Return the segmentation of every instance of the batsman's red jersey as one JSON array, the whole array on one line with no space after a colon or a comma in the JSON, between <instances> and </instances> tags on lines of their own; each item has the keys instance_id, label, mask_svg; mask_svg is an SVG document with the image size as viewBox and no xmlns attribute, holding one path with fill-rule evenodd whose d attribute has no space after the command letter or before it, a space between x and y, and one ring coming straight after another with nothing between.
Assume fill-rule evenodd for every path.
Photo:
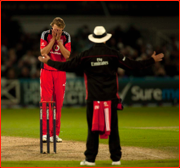
<instances>
[{"instance_id":1,"label":"batsman's red jersey","mask_svg":"<svg viewBox=\"0 0 180 168\"><path fill-rule=\"evenodd\" d=\"M52 101L52 100L56 102L56 135L59 135L60 131L60 126L61 110L63 103L65 91L66 79L66 72L58 70L45 64L41 64L40 83L40 91L41 101ZM66 60L62 54L60 50L60 48L56 40L52 48L48 54L52 60L61 62L65 62ZM52 38L52 30L47 30L42 33L40 41L40 49L42 49L47 46ZM63 31L63 32L60 39L63 43L64 47L69 51L71 52L71 40L70 36L67 32ZM46 107L44 102L43 104L43 135L47 135L46 120L46 113L45 115ZM50 122L50 136L53 136L52 117L52 111L50 107L50 112L49 116Z\"/></svg>"},{"instance_id":2,"label":"batsman's red jersey","mask_svg":"<svg viewBox=\"0 0 180 168\"><path fill-rule=\"evenodd\" d=\"M59 47L57 42L55 40L55 43L50 51L50 53L48 54L52 60L56 61L65 62L66 60L63 56L60 50L60 47ZM50 41L52 38L52 30L46 30L48 31L44 31L41 36L40 43L40 49L42 49L47 46ZM68 33L65 31L63 31L63 32L60 39L63 43L63 44L67 50L71 52L71 39L69 33ZM51 67L46 64L42 63L41 68L43 68L49 70L53 70L57 71L57 69Z\"/></svg>"}]
</instances>

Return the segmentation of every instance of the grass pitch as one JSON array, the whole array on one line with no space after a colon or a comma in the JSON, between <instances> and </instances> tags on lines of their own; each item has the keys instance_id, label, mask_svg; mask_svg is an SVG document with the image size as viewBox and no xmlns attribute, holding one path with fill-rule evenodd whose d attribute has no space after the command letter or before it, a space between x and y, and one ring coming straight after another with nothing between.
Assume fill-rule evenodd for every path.
<instances>
[{"instance_id":1,"label":"grass pitch","mask_svg":"<svg viewBox=\"0 0 180 168\"><path fill-rule=\"evenodd\" d=\"M144 147L162 150L175 153L179 153L179 111L178 107L139 107L137 108L127 107L122 111L118 111L119 130L121 142L121 146L129 146ZM24 137L39 138L39 109L22 109L1 109L1 136L11 136ZM86 141L87 135L86 108L62 108L61 125L61 133L60 137L65 140ZM36 167L79 167L79 162L75 161L34 161L24 161L18 162L12 161L2 161L1 164L2 167ZM122 161L122 166L125 167L178 167L179 163L178 158L174 160L163 160L129 161ZM96 165L100 167L103 166L107 167L112 162L108 161L97 161ZM100 140L100 143L108 143L108 140Z\"/></svg>"},{"instance_id":2,"label":"grass pitch","mask_svg":"<svg viewBox=\"0 0 180 168\"><path fill-rule=\"evenodd\" d=\"M111 162L110 160L108 161L96 161L96 166L94 167L178 167L178 160L150 160L132 161L121 161L121 164L123 165L117 166L111 166ZM20 162L15 161L9 162L5 161L1 163L3 167L88 167L86 166L80 166L79 163L81 162L77 161L40 161L18 161Z\"/></svg>"}]
</instances>

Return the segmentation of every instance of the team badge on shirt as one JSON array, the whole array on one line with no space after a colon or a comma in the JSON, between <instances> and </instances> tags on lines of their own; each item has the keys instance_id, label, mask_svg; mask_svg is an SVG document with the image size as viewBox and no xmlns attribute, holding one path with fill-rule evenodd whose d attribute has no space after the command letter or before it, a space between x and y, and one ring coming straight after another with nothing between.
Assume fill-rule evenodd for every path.
<instances>
[{"instance_id":1,"label":"team badge on shirt","mask_svg":"<svg viewBox=\"0 0 180 168\"><path fill-rule=\"evenodd\" d=\"M42 41L41 46L45 46L45 43L43 42Z\"/></svg>"}]
</instances>

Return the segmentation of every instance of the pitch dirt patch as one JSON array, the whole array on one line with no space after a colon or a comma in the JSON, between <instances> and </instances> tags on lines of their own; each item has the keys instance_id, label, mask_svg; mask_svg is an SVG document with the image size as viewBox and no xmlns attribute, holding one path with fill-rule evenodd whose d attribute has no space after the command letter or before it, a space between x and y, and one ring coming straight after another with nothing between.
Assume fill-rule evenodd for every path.
<instances>
[{"instance_id":1,"label":"pitch dirt patch","mask_svg":"<svg viewBox=\"0 0 180 168\"><path fill-rule=\"evenodd\" d=\"M64 140L63 141L62 143L57 143L57 153L53 155L53 144L52 142L50 147L51 151L51 154L40 154L39 139L35 138L27 138L13 137L1 136L1 160L4 161L20 161L41 160L76 160L80 161L84 159L84 152L86 147L85 142L72 141L68 141ZM178 154L166 152L159 150L152 149L146 148L133 147L129 147L125 146L127 147L122 147L122 160L145 160L166 159L175 159L180 158ZM110 156L108 146L107 144L100 144L99 147L99 152L97 158L97 160L110 160ZM46 144L43 144L44 148L44 151L46 151Z\"/></svg>"}]
</instances>

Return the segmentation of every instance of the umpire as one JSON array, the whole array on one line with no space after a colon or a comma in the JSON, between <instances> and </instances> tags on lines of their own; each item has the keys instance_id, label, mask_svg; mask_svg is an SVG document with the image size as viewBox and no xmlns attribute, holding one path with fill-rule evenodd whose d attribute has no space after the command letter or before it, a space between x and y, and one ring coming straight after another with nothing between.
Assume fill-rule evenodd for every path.
<instances>
[{"instance_id":1,"label":"umpire","mask_svg":"<svg viewBox=\"0 0 180 168\"><path fill-rule=\"evenodd\" d=\"M110 123L109 147L112 161L112 165L119 165L121 164L120 160L122 155L118 127L117 106L120 101L118 94L118 78L117 71L118 67L125 69L132 70L141 70L151 66L156 62L162 61L164 54L155 55L155 52L149 59L141 61L136 61L132 60L115 50L110 48L106 45L106 41L110 39L112 35L106 32L105 28L102 26L96 26L93 33L88 36L89 40L95 43L93 47L81 53L77 56L66 62L58 62L51 60L48 55L39 56L38 59L42 62L61 71L71 72L78 68L84 71L84 76L86 88L87 111L88 133L85 155L85 160L80 163L80 165L87 165L91 166L95 165L95 161L98 151L99 139L99 135L102 133L98 131L92 131L93 124L94 118L93 116L97 107L95 104L103 102L107 104L109 101L109 107L110 116L108 112L108 116L110 117L109 125ZM102 108L106 108L104 106ZM105 125L107 126L107 122Z\"/></svg>"}]
</instances>

